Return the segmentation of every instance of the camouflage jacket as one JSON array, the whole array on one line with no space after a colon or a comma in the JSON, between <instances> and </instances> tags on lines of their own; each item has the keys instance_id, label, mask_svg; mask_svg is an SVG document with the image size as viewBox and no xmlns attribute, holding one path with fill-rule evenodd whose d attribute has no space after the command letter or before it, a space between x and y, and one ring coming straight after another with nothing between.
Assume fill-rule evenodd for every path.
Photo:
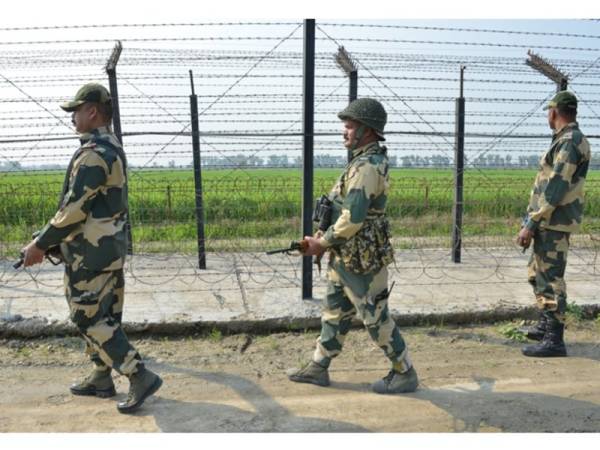
<instances>
[{"instance_id":1,"label":"camouflage jacket","mask_svg":"<svg viewBox=\"0 0 600 450\"><path fill-rule=\"evenodd\" d=\"M584 184L591 157L590 146L588 141L579 129L577 122L572 122L554 134L550 149L542 156L539 168L530 197L526 227L532 231L538 228L567 232L574 232L579 230L582 220L584 201Z\"/></svg>"},{"instance_id":2,"label":"camouflage jacket","mask_svg":"<svg viewBox=\"0 0 600 450\"><path fill-rule=\"evenodd\" d=\"M72 158L67 171L61 205L55 215L41 231L36 240L36 245L44 250L59 244L66 263L72 266L74 270L81 268L99 271L108 271L117 270L123 267L127 248L127 240L126 223L128 210L126 168L126 160L120 144L109 127L100 127L80 136L81 145Z\"/></svg>"},{"instance_id":3,"label":"camouflage jacket","mask_svg":"<svg viewBox=\"0 0 600 450\"><path fill-rule=\"evenodd\" d=\"M333 204L332 224L326 231L321 242L325 247L336 246L344 243L358 232L367 218L373 218L384 215L389 186L388 163L385 147L381 147L377 141L354 150L352 159L330 192L329 197Z\"/></svg>"}]
</instances>

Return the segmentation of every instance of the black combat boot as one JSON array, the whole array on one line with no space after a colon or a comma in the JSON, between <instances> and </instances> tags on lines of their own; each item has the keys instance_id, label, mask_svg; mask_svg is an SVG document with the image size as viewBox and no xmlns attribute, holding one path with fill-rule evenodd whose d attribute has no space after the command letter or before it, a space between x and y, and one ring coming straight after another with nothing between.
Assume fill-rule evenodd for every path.
<instances>
[{"instance_id":1,"label":"black combat boot","mask_svg":"<svg viewBox=\"0 0 600 450\"><path fill-rule=\"evenodd\" d=\"M111 374L111 369L109 368L106 370L102 370L96 369L82 381L74 384L70 386L71 393L75 395L88 396L96 396L102 398L107 398L116 395L114 383Z\"/></svg>"},{"instance_id":2,"label":"black combat boot","mask_svg":"<svg viewBox=\"0 0 600 450\"><path fill-rule=\"evenodd\" d=\"M563 340L564 328L564 324L559 321L554 315L553 313L545 313L547 321L546 327L546 331L542 340L539 344L531 345L523 347L522 352L525 356L540 357L562 357L567 356L566 348Z\"/></svg>"},{"instance_id":3,"label":"black combat boot","mask_svg":"<svg viewBox=\"0 0 600 450\"><path fill-rule=\"evenodd\" d=\"M418 386L418 376L413 366L408 371L401 373L397 372L393 369L389 372L387 376L382 379L375 382L372 386L373 391L380 394L410 393L415 391Z\"/></svg>"},{"instance_id":4,"label":"black combat boot","mask_svg":"<svg viewBox=\"0 0 600 450\"><path fill-rule=\"evenodd\" d=\"M321 386L330 386L330 381L327 367L324 367L311 360L311 361L301 368L297 369L292 369L287 372L288 377L291 381L305 383L309 383Z\"/></svg>"},{"instance_id":5,"label":"black combat boot","mask_svg":"<svg viewBox=\"0 0 600 450\"><path fill-rule=\"evenodd\" d=\"M537 323L529 327L522 327L517 330L524 334L525 334L527 338L533 340L538 341L542 341L546 331L547 323L547 319L543 312L541 313Z\"/></svg>"},{"instance_id":6,"label":"black combat boot","mask_svg":"<svg viewBox=\"0 0 600 450\"><path fill-rule=\"evenodd\" d=\"M130 385L127 401L117 403L117 408L120 413L132 413L141 407L146 398L155 393L162 386L162 380L158 375L143 367L129 377Z\"/></svg>"}]
</instances>

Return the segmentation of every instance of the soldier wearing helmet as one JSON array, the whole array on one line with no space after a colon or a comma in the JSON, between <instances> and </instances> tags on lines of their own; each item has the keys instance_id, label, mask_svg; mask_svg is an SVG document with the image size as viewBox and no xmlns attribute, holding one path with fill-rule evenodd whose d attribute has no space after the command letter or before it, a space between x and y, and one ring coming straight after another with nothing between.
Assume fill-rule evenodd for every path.
<instances>
[{"instance_id":1,"label":"soldier wearing helmet","mask_svg":"<svg viewBox=\"0 0 600 450\"><path fill-rule=\"evenodd\" d=\"M301 368L289 371L288 376L292 381L310 383L322 386L329 385L328 368L333 358L339 355L354 316L360 317L372 338L390 360L392 368L387 376L373 384L373 390L381 394L412 392L418 387L418 379L409 357L406 344L391 316L388 306L388 266L394 259L390 236L390 226L385 214L389 183L389 166L386 147L380 145L380 141L384 141L384 129L388 115L379 101L368 98L360 98L351 103L337 115L344 123L344 144L352 159L328 196L333 208L331 223L325 232L318 231L314 237L307 236L308 248L304 254L321 256L327 250L330 255L327 273L328 286L322 318L322 329L311 361Z\"/></svg>"}]
</instances>

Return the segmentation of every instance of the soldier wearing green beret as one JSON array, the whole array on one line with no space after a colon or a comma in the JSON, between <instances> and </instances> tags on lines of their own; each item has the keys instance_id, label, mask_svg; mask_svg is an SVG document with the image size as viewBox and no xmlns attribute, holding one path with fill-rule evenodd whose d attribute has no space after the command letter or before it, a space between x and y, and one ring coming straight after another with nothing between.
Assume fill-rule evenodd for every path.
<instances>
[{"instance_id":1,"label":"soldier wearing green beret","mask_svg":"<svg viewBox=\"0 0 600 450\"><path fill-rule=\"evenodd\" d=\"M534 326L523 329L529 339L541 341L537 344L525 346L522 351L525 356L547 357L567 355L563 337L564 331L564 315L567 304L566 285L564 279L570 235L580 229L583 214L584 198L584 185L591 157L589 142L580 130L576 120L577 112L577 98L571 92L561 91L547 104L549 126L553 131L553 138L550 148L543 154L530 197L527 220L517 237L517 243L527 249L533 241L533 251L528 263L528 281L532 286L540 314L538 322Z\"/></svg>"},{"instance_id":2,"label":"soldier wearing green beret","mask_svg":"<svg viewBox=\"0 0 600 450\"><path fill-rule=\"evenodd\" d=\"M416 391L418 383L417 375L410 360L407 347L390 313L388 306L388 266L393 260L393 250L390 240L390 226L385 214L389 185L389 166L386 147L379 144L384 140L384 129L387 119L386 111L378 101L368 98L362 98L354 101L337 115L344 124L344 145L351 154L351 160L328 196L333 208L331 224L325 232L319 232L313 237L307 235L308 247L304 255L321 255L327 250L330 255L327 273L328 285L322 317L322 329L311 361L302 368L288 371L289 380L325 386L330 385L328 368L333 358L339 355L353 318L358 314L372 338L390 360L391 370L387 376L373 384L373 391L384 394Z\"/></svg>"},{"instance_id":3,"label":"soldier wearing green beret","mask_svg":"<svg viewBox=\"0 0 600 450\"><path fill-rule=\"evenodd\" d=\"M106 397L114 396L116 392L111 373L112 369L129 378L130 388L127 400L117 404L118 412L129 413L139 408L147 397L156 392L162 384L161 378L146 368L139 354L129 342L121 326L124 297L124 276L123 269L128 243L126 224L128 212L126 158L120 143L111 130L112 106L110 94L101 84L89 83L80 88L73 100L61 105L62 110L72 113L72 121L80 135L81 145L72 157L66 175L58 211L37 236L23 250L24 267L40 263L49 248L59 246L65 266L64 284L71 318L86 342L86 352L96 367L83 382L72 385L70 389L73 394Z\"/></svg>"}]
</instances>

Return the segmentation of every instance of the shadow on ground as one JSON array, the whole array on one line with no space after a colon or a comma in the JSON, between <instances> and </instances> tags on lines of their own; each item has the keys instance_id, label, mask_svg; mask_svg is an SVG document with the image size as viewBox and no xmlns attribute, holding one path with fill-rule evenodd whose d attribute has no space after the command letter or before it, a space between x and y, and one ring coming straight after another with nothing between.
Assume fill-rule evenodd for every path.
<instances>
[{"instance_id":1,"label":"shadow on ground","mask_svg":"<svg viewBox=\"0 0 600 450\"><path fill-rule=\"evenodd\" d=\"M252 406L251 410L246 410L233 406L218 403L202 402L188 402L164 398L160 398L160 391L156 400L148 411L141 410L139 415L152 415L161 431L166 432L365 432L369 430L355 424L318 418L296 416L278 403L257 384L241 376L220 372L206 372L164 364L154 365L160 373L173 373L182 374L234 390Z\"/></svg>"},{"instance_id":2,"label":"shadow on ground","mask_svg":"<svg viewBox=\"0 0 600 450\"><path fill-rule=\"evenodd\" d=\"M453 419L453 432L476 432L483 426L496 428L504 432L600 432L600 406L595 403L545 394L522 392L494 392L495 380L490 378L476 378L473 386L455 387L443 389L422 389L408 396L418 399L428 401L447 412Z\"/></svg>"}]
</instances>

